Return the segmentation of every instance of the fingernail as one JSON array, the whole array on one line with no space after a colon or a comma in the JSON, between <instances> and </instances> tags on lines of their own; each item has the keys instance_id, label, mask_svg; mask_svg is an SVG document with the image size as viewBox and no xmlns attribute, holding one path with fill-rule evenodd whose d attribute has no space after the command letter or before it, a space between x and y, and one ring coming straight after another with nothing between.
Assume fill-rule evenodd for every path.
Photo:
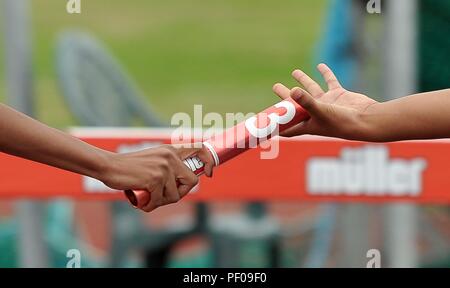
<instances>
[{"instance_id":1,"label":"fingernail","mask_svg":"<svg viewBox=\"0 0 450 288\"><path fill-rule=\"evenodd\" d=\"M300 76L302 72L299 70L297 69L293 71L292 74L294 77Z\"/></svg>"},{"instance_id":2,"label":"fingernail","mask_svg":"<svg viewBox=\"0 0 450 288\"><path fill-rule=\"evenodd\" d=\"M301 95L292 95L292 97L291 97L293 100L297 102L301 99Z\"/></svg>"},{"instance_id":3,"label":"fingernail","mask_svg":"<svg viewBox=\"0 0 450 288\"><path fill-rule=\"evenodd\" d=\"M292 92L291 97L291 98L295 100L296 101L297 101L302 97L303 93L300 89L296 89Z\"/></svg>"}]
</instances>

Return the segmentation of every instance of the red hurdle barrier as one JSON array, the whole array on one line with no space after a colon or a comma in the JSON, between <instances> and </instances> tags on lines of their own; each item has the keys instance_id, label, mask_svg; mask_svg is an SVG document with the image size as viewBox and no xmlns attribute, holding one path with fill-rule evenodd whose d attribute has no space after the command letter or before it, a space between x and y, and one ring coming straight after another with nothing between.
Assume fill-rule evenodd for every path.
<instances>
[{"instance_id":1,"label":"red hurdle barrier","mask_svg":"<svg viewBox=\"0 0 450 288\"><path fill-rule=\"evenodd\" d=\"M262 148L253 149L217 168L212 179L201 178L198 189L186 198L191 200L214 201L232 200L243 201L255 200L270 201L280 200L297 201L344 202L402 202L450 204L450 176L448 170L448 161L450 157L450 141L444 140L422 141L409 141L384 144L378 144L339 140L330 138L305 136L292 139L275 139L269 141L277 141L278 156L273 159L261 159ZM111 190L98 181L72 173L4 154L0 154L0 198L43 198L68 197L76 199L107 200L127 200L121 191ZM171 131L156 129L77 128L70 131L73 135L93 145L112 151L129 151L170 142Z\"/></svg>"}]
</instances>

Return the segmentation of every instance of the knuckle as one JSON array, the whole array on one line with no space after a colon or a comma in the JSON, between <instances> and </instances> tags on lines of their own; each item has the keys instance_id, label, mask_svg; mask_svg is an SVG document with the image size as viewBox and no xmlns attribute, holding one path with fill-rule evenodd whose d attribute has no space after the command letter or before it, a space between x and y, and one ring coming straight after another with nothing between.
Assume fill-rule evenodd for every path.
<instances>
[{"instance_id":1,"label":"knuckle","mask_svg":"<svg viewBox=\"0 0 450 288\"><path fill-rule=\"evenodd\" d=\"M191 179L191 184L192 186L196 186L199 182L199 178L197 176L193 176Z\"/></svg>"},{"instance_id":2,"label":"knuckle","mask_svg":"<svg viewBox=\"0 0 450 288\"><path fill-rule=\"evenodd\" d=\"M172 157L173 157L174 151L172 147L167 145L166 146L162 146L160 149L161 156L167 159L168 159Z\"/></svg>"},{"instance_id":3,"label":"knuckle","mask_svg":"<svg viewBox=\"0 0 450 288\"><path fill-rule=\"evenodd\" d=\"M153 178L156 182L160 182L164 180L165 176L164 178L165 173L161 171L157 171L153 173Z\"/></svg>"},{"instance_id":4,"label":"knuckle","mask_svg":"<svg viewBox=\"0 0 450 288\"><path fill-rule=\"evenodd\" d=\"M171 156L171 151L165 148L163 149L161 149L161 156L165 159L169 159Z\"/></svg>"},{"instance_id":5,"label":"knuckle","mask_svg":"<svg viewBox=\"0 0 450 288\"><path fill-rule=\"evenodd\" d=\"M169 146L167 146L164 148L164 152L163 157L169 162L171 162L177 159L178 158L176 152L176 151L173 147Z\"/></svg>"},{"instance_id":6,"label":"knuckle","mask_svg":"<svg viewBox=\"0 0 450 288\"><path fill-rule=\"evenodd\" d=\"M168 199L166 199L160 203L159 207L161 207L169 205L175 203Z\"/></svg>"},{"instance_id":7,"label":"knuckle","mask_svg":"<svg viewBox=\"0 0 450 288\"><path fill-rule=\"evenodd\" d=\"M338 80L333 78L334 79L330 79L328 82L328 84L333 85L339 85L339 81Z\"/></svg>"},{"instance_id":8,"label":"knuckle","mask_svg":"<svg viewBox=\"0 0 450 288\"><path fill-rule=\"evenodd\" d=\"M181 186L179 190L180 196L180 200L187 195L190 190L190 189L187 188L189 187L183 186L182 187Z\"/></svg>"},{"instance_id":9,"label":"knuckle","mask_svg":"<svg viewBox=\"0 0 450 288\"><path fill-rule=\"evenodd\" d=\"M169 202L172 203L176 203L180 201L180 197L177 193L177 195L170 196L168 199Z\"/></svg>"},{"instance_id":10,"label":"knuckle","mask_svg":"<svg viewBox=\"0 0 450 288\"><path fill-rule=\"evenodd\" d=\"M306 88L309 90L313 90L317 88L317 84L313 83L309 83Z\"/></svg>"},{"instance_id":11,"label":"knuckle","mask_svg":"<svg viewBox=\"0 0 450 288\"><path fill-rule=\"evenodd\" d=\"M170 160L166 158L162 160L161 163L161 167L165 173L166 172L169 170L170 166Z\"/></svg>"},{"instance_id":12,"label":"knuckle","mask_svg":"<svg viewBox=\"0 0 450 288\"><path fill-rule=\"evenodd\" d=\"M324 73L322 74L326 77L333 77L334 76L332 72L331 71L331 70L326 69Z\"/></svg>"},{"instance_id":13,"label":"knuckle","mask_svg":"<svg viewBox=\"0 0 450 288\"><path fill-rule=\"evenodd\" d=\"M141 210L148 213L154 210L156 208L152 205L148 205L144 207L141 209Z\"/></svg>"},{"instance_id":14,"label":"knuckle","mask_svg":"<svg viewBox=\"0 0 450 288\"><path fill-rule=\"evenodd\" d=\"M153 210L157 208L160 207L164 204L164 203L162 199L156 199L156 201L155 199L151 205L151 207L153 207L152 211Z\"/></svg>"},{"instance_id":15,"label":"knuckle","mask_svg":"<svg viewBox=\"0 0 450 288\"><path fill-rule=\"evenodd\" d=\"M305 109L309 109L313 108L314 104L314 102L312 101L304 101L302 102L301 103L301 107L302 105Z\"/></svg>"},{"instance_id":16,"label":"knuckle","mask_svg":"<svg viewBox=\"0 0 450 288\"><path fill-rule=\"evenodd\" d=\"M159 171L155 171L154 173L155 175L164 174L168 172L170 168L170 160L165 157L163 157L157 160L156 164Z\"/></svg>"},{"instance_id":17,"label":"knuckle","mask_svg":"<svg viewBox=\"0 0 450 288\"><path fill-rule=\"evenodd\" d=\"M164 146L167 151L169 151L169 153L173 155L174 153L175 155L176 149L174 146L170 145L166 145Z\"/></svg>"}]
</instances>

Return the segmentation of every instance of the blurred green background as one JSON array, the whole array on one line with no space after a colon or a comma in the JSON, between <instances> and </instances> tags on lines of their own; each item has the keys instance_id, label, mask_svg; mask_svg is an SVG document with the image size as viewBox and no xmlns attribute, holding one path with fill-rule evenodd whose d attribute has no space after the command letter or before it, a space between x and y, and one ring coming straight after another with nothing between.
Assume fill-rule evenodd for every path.
<instances>
[{"instance_id":1,"label":"blurred green background","mask_svg":"<svg viewBox=\"0 0 450 288\"><path fill-rule=\"evenodd\" d=\"M75 123L67 111L57 86L54 59L55 42L60 31L74 28L88 31L103 42L117 58L141 90L142 94L160 115L168 121L173 113L182 112L192 113L194 104L203 104L204 112L256 112L272 104L277 100L271 91L271 87L277 80L293 85L289 72L298 66L310 72L314 64L312 59L326 9L326 1L309 0L303 1L294 0L278 1L265 0L193 1L172 0L164 1L143 0L123 1L97 0L82 1L82 14L68 14L65 9L66 1L58 0L33 0L32 5L32 18L34 77L37 106L37 118L51 125L62 128ZM0 80L1 89L4 95L4 71L1 71Z\"/></svg>"}]
</instances>

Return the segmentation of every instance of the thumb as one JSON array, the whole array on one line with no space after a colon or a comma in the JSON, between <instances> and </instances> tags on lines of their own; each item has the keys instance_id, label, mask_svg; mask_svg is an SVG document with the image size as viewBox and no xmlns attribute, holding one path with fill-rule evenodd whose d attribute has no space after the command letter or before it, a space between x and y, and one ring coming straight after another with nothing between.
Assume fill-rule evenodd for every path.
<instances>
[{"instance_id":1,"label":"thumb","mask_svg":"<svg viewBox=\"0 0 450 288\"><path fill-rule=\"evenodd\" d=\"M323 114L322 113L320 105L309 93L302 89L298 87L292 89L290 94L291 98L306 110L311 117L319 117Z\"/></svg>"},{"instance_id":2,"label":"thumb","mask_svg":"<svg viewBox=\"0 0 450 288\"><path fill-rule=\"evenodd\" d=\"M203 146L201 142L197 142L195 143L176 144L172 146L174 147L176 153L181 160L184 160L199 153L202 150Z\"/></svg>"},{"instance_id":3,"label":"thumb","mask_svg":"<svg viewBox=\"0 0 450 288\"><path fill-rule=\"evenodd\" d=\"M214 160L211 155L201 142L196 142L198 143L195 143L191 146L186 147L178 146L174 146L177 148L177 152L178 158L179 156L181 160L185 160L185 159L193 156L197 156L204 163L205 167L205 173L207 177L212 177L214 165Z\"/></svg>"}]
</instances>

